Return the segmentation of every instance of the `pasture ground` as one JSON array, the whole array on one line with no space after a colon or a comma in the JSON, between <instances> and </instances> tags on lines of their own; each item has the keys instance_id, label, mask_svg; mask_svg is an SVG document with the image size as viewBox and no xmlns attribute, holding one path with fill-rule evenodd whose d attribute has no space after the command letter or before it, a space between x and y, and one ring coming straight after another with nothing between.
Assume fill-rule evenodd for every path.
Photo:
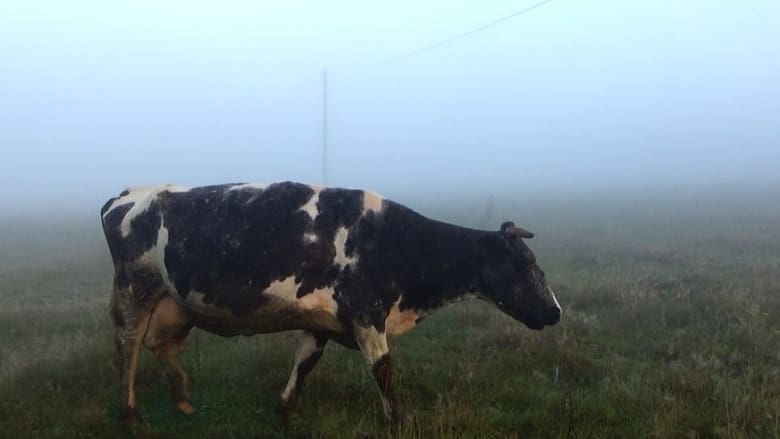
<instances>
[{"instance_id":1,"label":"pasture ground","mask_svg":"<svg viewBox=\"0 0 780 439\"><path fill-rule=\"evenodd\" d=\"M106 311L113 271L95 214L87 220L4 220L0 226L0 437L258 437L513 437L530 438L685 437L780 437L780 193L718 192L613 197L586 195L535 201L495 201L490 228L509 218L538 234L530 242L565 311L560 325L535 333L481 301L463 302L438 311L413 331L390 341L397 373L397 389L409 420L394 431L385 426L376 389L359 353L332 344L308 379L296 417L286 424L275 412L279 394L289 374L298 334L290 333L224 339L196 330L189 338L181 361L191 377L195 414L188 417L175 413L164 377L151 353L143 353L137 391L145 424L128 431L117 420L117 372L113 362L112 327ZM467 225L477 224L485 202L449 203L439 202L410 204L426 215Z\"/></svg>"}]
</instances>

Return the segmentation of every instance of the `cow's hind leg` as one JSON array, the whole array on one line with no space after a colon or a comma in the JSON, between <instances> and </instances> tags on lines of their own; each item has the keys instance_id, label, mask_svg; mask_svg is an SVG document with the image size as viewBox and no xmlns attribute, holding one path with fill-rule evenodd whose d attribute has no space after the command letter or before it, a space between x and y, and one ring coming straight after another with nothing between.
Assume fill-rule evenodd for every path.
<instances>
[{"instance_id":1,"label":"cow's hind leg","mask_svg":"<svg viewBox=\"0 0 780 439\"><path fill-rule=\"evenodd\" d=\"M302 388L305 377L313 368L322 355L326 344L328 340L328 336L321 333L313 333L305 331L295 355L294 364L292 371L287 384L281 395L281 409L284 415L288 415L294 409L297 398Z\"/></svg>"},{"instance_id":2,"label":"cow's hind leg","mask_svg":"<svg viewBox=\"0 0 780 439\"><path fill-rule=\"evenodd\" d=\"M192 326L181 307L171 297L166 295L160 299L152 314L147 332L143 342L146 347L154 352L162 366L165 374L171 386L172 395L178 410L186 414L192 414L194 410L189 399L188 376L176 359L176 351L182 349L183 342Z\"/></svg>"},{"instance_id":3,"label":"cow's hind leg","mask_svg":"<svg viewBox=\"0 0 780 439\"><path fill-rule=\"evenodd\" d=\"M147 328L150 313L148 309L136 303L131 286L116 281L112 298L111 313L116 327L115 334L115 342L117 353L117 363L120 375L120 391L121 395L120 410L120 419L130 422L140 421L135 392L135 379L140 347Z\"/></svg>"},{"instance_id":4,"label":"cow's hind leg","mask_svg":"<svg viewBox=\"0 0 780 439\"><path fill-rule=\"evenodd\" d=\"M163 368L166 376L171 386L172 394L178 410L185 414L191 414L195 411L189 400L188 377L186 373L175 358L174 347L170 346L154 351Z\"/></svg>"},{"instance_id":5,"label":"cow's hind leg","mask_svg":"<svg viewBox=\"0 0 780 439\"><path fill-rule=\"evenodd\" d=\"M386 418L392 422L396 423L400 421L400 414L393 388L393 381L392 364L385 332L378 332L374 326L364 327L356 326L354 333L355 339L364 357L371 370L376 383L379 389L384 411Z\"/></svg>"}]
</instances>

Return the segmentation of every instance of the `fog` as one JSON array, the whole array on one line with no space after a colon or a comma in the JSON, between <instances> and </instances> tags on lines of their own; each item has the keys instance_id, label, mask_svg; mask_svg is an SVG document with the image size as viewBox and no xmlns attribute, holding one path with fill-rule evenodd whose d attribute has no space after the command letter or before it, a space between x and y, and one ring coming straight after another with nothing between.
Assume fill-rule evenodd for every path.
<instances>
[{"instance_id":1,"label":"fog","mask_svg":"<svg viewBox=\"0 0 780 439\"><path fill-rule=\"evenodd\" d=\"M588 1L554 0L527 13L441 47L407 56L417 50L533 5L533 1L453 2L266 1L194 2L16 1L0 3L0 209L3 215L46 211L53 208L97 212L102 202L128 186L171 182L192 185L228 182L293 180L322 184L322 71L328 70L328 184L371 189L398 199L421 196L568 194L586 191L676 191L682 188L777 187L780 158L780 4L776 1Z\"/></svg>"}]
</instances>

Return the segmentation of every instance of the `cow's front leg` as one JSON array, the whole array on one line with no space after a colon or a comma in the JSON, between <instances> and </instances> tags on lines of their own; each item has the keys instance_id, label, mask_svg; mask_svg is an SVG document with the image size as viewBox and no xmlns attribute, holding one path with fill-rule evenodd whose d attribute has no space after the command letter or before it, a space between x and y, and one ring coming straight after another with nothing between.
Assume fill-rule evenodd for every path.
<instances>
[{"instance_id":1,"label":"cow's front leg","mask_svg":"<svg viewBox=\"0 0 780 439\"><path fill-rule=\"evenodd\" d=\"M299 393L302 388L305 377L310 372L322 355L328 339L326 335L319 333L313 333L305 331L295 355L294 364L292 371L287 384L281 395L283 414L287 415L293 410Z\"/></svg>"},{"instance_id":2,"label":"cow's front leg","mask_svg":"<svg viewBox=\"0 0 780 439\"><path fill-rule=\"evenodd\" d=\"M364 327L356 326L354 333L355 340L371 370L377 385L379 389L384 411L386 418L392 422L396 422L400 421L400 415L398 405L394 395L393 384L392 364L385 332L378 332L374 326Z\"/></svg>"}]
</instances>

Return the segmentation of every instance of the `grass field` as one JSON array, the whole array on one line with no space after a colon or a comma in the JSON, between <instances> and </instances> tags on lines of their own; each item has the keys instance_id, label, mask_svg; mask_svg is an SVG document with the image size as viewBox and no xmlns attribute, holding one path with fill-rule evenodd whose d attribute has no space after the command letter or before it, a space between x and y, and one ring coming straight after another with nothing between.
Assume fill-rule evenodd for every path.
<instances>
[{"instance_id":1,"label":"grass field","mask_svg":"<svg viewBox=\"0 0 780 439\"><path fill-rule=\"evenodd\" d=\"M191 376L195 416L177 415L168 394L168 385L151 353L143 353L137 392L145 423L129 431L117 420L118 374L113 362L112 329L107 311L112 270L96 217L88 220L6 220L0 227L0 437L119 437L132 434L144 437L601 437L780 437L780 194L709 193L705 196L577 197L538 203L496 201L491 224L512 218L538 234L531 244L565 311L560 325L535 333L482 302L465 302L440 310L411 332L392 340L398 391L409 420L396 430L386 428L374 383L359 354L332 344L307 381L296 417L286 424L274 411L290 370L297 334L291 333L225 339L194 330L181 360ZM426 214L468 225L478 222L481 203L453 206L442 202L418 209Z\"/></svg>"}]
</instances>

